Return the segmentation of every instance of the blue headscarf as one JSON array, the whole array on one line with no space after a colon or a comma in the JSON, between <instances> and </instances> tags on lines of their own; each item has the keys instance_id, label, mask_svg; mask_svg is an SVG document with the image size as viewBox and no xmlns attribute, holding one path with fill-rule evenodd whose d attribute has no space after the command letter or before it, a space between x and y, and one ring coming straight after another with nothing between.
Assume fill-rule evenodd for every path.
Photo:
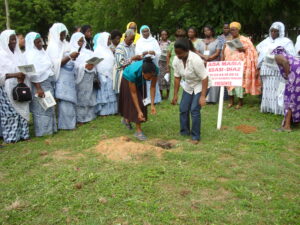
<instances>
[{"instance_id":1,"label":"blue headscarf","mask_svg":"<svg viewBox=\"0 0 300 225\"><path fill-rule=\"evenodd\" d=\"M149 29L149 33L150 31L150 30L149 26L145 25L142 25L140 29L140 33L142 36L142 31L145 29Z\"/></svg>"},{"instance_id":2,"label":"blue headscarf","mask_svg":"<svg viewBox=\"0 0 300 225\"><path fill-rule=\"evenodd\" d=\"M97 47L97 43L99 36L100 38L100 33L98 33L94 36L93 40L93 44L94 44L93 49L94 51Z\"/></svg>"}]
</instances>

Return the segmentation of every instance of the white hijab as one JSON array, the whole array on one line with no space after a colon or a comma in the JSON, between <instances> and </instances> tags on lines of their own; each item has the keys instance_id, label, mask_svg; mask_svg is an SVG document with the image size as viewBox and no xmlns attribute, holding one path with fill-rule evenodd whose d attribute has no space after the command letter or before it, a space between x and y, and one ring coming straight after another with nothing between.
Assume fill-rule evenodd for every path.
<instances>
[{"instance_id":1,"label":"white hijab","mask_svg":"<svg viewBox=\"0 0 300 225\"><path fill-rule=\"evenodd\" d=\"M158 62L161 54L161 49L158 42L155 38L152 37L149 27L144 25L145 26L142 26L140 30L141 36L139 40L137 41L135 50L136 54L137 55L141 55L146 51L154 51L155 53L154 63L158 66ZM142 31L145 29L149 29L150 34L148 38L146 40L143 36Z\"/></svg>"},{"instance_id":2,"label":"white hijab","mask_svg":"<svg viewBox=\"0 0 300 225\"><path fill-rule=\"evenodd\" d=\"M75 66L75 80L76 84L80 83L82 80L82 79L84 76L86 68L85 69L86 61L92 57L93 53L92 51L85 48L86 46L86 42L84 34L80 33L82 32L77 32L73 34L71 38L70 43L71 52L76 52L78 51L80 47L78 43L78 42L82 37L84 41L84 42L79 55L74 62Z\"/></svg>"},{"instance_id":3,"label":"white hijab","mask_svg":"<svg viewBox=\"0 0 300 225\"><path fill-rule=\"evenodd\" d=\"M58 79L60 71L61 63L62 57L63 59L64 54L70 52L70 48L69 44L66 40L62 41L60 40L60 36L61 32L65 31L68 35L68 31L65 25L61 23L54 23L50 29L49 32L48 42L48 46L46 51L50 58L54 66L54 71L56 80Z\"/></svg>"},{"instance_id":4,"label":"white hijab","mask_svg":"<svg viewBox=\"0 0 300 225\"><path fill-rule=\"evenodd\" d=\"M26 35L25 40L25 48L26 50L24 54L27 64L33 64L35 68L36 72L36 74L30 76L30 80L35 83L39 83L45 81L50 76L54 75L54 67L50 58L44 49L38 50L35 45L34 42L37 38L41 38L39 34L35 32L31 32Z\"/></svg>"},{"instance_id":5,"label":"white hijab","mask_svg":"<svg viewBox=\"0 0 300 225\"><path fill-rule=\"evenodd\" d=\"M17 79L15 78L6 79L6 73L15 73L20 72L17 66L26 65L25 59L19 47L18 38L14 52L14 53L10 50L8 45L9 41L11 35L16 35L15 30L6 30L1 33L0 38L0 85L3 86L8 96L10 102L13 107L21 116L27 120L29 120L29 102L18 102L14 100L13 101L12 90L18 83ZM28 80L27 75L24 82L30 87L30 83Z\"/></svg>"},{"instance_id":6,"label":"white hijab","mask_svg":"<svg viewBox=\"0 0 300 225\"><path fill-rule=\"evenodd\" d=\"M300 52L299 54L300 48L300 35L298 35L297 40L295 46L296 54L299 58L300 56Z\"/></svg>"},{"instance_id":7,"label":"white hijab","mask_svg":"<svg viewBox=\"0 0 300 225\"><path fill-rule=\"evenodd\" d=\"M284 47L287 52L291 55L295 55L296 54L294 46L292 41L284 36L285 36L285 27L283 23L279 22L274 22L271 26L269 30L269 36L264 40L258 44L256 48L259 53L258 64L261 64L267 54L268 54L277 47L280 46ZM272 39L271 34L271 29L274 29L279 30L279 37L275 39Z\"/></svg>"},{"instance_id":8,"label":"white hijab","mask_svg":"<svg viewBox=\"0 0 300 225\"><path fill-rule=\"evenodd\" d=\"M97 71L100 75L105 76L111 79L112 79L113 75L113 69L115 61L115 59L112 51L108 45L108 41L110 37L110 34L106 32L101 32L96 41L96 46L97 46L93 55L99 58L103 58L103 61L99 63L96 67Z\"/></svg>"}]
</instances>

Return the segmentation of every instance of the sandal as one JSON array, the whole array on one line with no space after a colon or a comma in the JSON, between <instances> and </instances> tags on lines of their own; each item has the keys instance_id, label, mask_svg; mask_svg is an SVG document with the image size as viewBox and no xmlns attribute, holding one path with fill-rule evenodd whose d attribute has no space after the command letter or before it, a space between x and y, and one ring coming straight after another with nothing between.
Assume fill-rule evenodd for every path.
<instances>
[{"instance_id":1,"label":"sandal","mask_svg":"<svg viewBox=\"0 0 300 225\"><path fill-rule=\"evenodd\" d=\"M289 133L293 131L290 129L286 129L282 127L278 128L272 131L279 132L285 132Z\"/></svg>"},{"instance_id":2,"label":"sandal","mask_svg":"<svg viewBox=\"0 0 300 225\"><path fill-rule=\"evenodd\" d=\"M134 135L138 140L143 141L147 140L147 138L144 134L143 132L136 132Z\"/></svg>"},{"instance_id":3,"label":"sandal","mask_svg":"<svg viewBox=\"0 0 300 225\"><path fill-rule=\"evenodd\" d=\"M122 117L121 122L124 126L125 124L125 126L128 130L132 130L133 129L131 123L125 122L127 121L123 118Z\"/></svg>"},{"instance_id":4,"label":"sandal","mask_svg":"<svg viewBox=\"0 0 300 225\"><path fill-rule=\"evenodd\" d=\"M238 105L234 108L238 110L242 108L242 105Z\"/></svg>"},{"instance_id":5,"label":"sandal","mask_svg":"<svg viewBox=\"0 0 300 225\"><path fill-rule=\"evenodd\" d=\"M233 104L228 104L227 109L228 107L228 109L233 107Z\"/></svg>"}]
</instances>

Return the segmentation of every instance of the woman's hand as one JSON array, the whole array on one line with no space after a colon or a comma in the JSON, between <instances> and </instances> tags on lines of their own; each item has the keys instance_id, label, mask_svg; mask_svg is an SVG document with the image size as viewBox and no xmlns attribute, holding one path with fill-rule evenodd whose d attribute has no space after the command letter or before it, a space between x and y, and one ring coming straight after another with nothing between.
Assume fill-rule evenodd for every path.
<instances>
[{"instance_id":1,"label":"woman's hand","mask_svg":"<svg viewBox=\"0 0 300 225\"><path fill-rule=\"evenodd\" d=\"M19 72L15 74L15 79L16 77L19 83L23 83L25 79L26 75L24 74L25 73Z\"/></svg>"},{"instance_id":2,"label":"woman's hand","mask_svg":"<svg viewBox=\"0 0 300 225\"><path fill-rule=\"evenodd\" d=\"M38 88L40 89L37 89L36 93L38 96L38 97L42 98L46 97L45 96L44 92L42 88Z\"/></svg>"},{"instance_id":3,"label":"woman's hand","mask_svg":"<svg viewBox=\"0 0 300 225\"><path fill-rule=\"evenodd\" d=\"M138 112L138 117L139 121L145 121L145 118L143 112Z\"/></svg>"},{"instance_id":4,"label":"woman's hand","mask_svg":"<svg viewBox=\"0 0 300 225\"><path fill-rule=\"evenodd\" d=\"M94 67L94 65L92 64L86 64L85 68L88 70L92 70Z\"/></svg>"},{"instance_id":5,"label":"woman's hand","mask_svg":"<svg viewBox=\"0 0 300 225\"><path fill-rule=\"evenodd\" d=\"M156 108L153 104L153 107L151 104L151 113L152 115L156 115L157 113Z\"/></svg>"},{"instance_id":6,"label":"woman's hand","mask_svg":"<svg viewBox=\"0 0 300 225\"><path fill-rule=\"evenodd\" d=\"M170 73L170 70L169 66L167 66L166 71L166 73Z\"/></svg>"},{"instance_id":7,"label":"woman's hand","mask_svg":"<svg viewBox=\"0 0 300 225\"><path fill-rule=\"evenodd\" d=\"M79 55L81 53L78 52L73 52L69 55L73 60L76 59Z\"/></svg>"},{"instance_id":8,"label":"woman's hand","mask_svg":"<svg viewBox=\"0 0 300 225\"><path fill-rule=\"evenodd\" d=\"M206 105L206 97L201 95L199 100L199 104L202 108L203 107Z\"/></svg>"},{"instance_id":9,"label":"woman's hand","mask_svg":"<svg viewBox=\"0 0 300 225\"><path fill-rule=\"evenodd\" d=\"M173 105L177 105L178 97L179 96L175 96L174 94L174 96L171 103Z\"/></svg>"}]
</instances>

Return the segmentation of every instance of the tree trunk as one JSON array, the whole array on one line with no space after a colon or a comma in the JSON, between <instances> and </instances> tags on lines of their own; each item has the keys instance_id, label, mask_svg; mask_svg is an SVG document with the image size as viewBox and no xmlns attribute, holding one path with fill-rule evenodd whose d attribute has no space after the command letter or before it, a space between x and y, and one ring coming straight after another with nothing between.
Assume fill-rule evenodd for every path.
<instances>
[{"instance_id":1,"label":"tree trunk","mask_svg":"<svg viewBox=\"0 0 300 225\"><path fill-rule=\"evenodd\" d=\"M5 5L6 17L6 28L9 29L10 29L10 18L9 9L8 0L4 0Z\"/></svg>"}]
</instances>

